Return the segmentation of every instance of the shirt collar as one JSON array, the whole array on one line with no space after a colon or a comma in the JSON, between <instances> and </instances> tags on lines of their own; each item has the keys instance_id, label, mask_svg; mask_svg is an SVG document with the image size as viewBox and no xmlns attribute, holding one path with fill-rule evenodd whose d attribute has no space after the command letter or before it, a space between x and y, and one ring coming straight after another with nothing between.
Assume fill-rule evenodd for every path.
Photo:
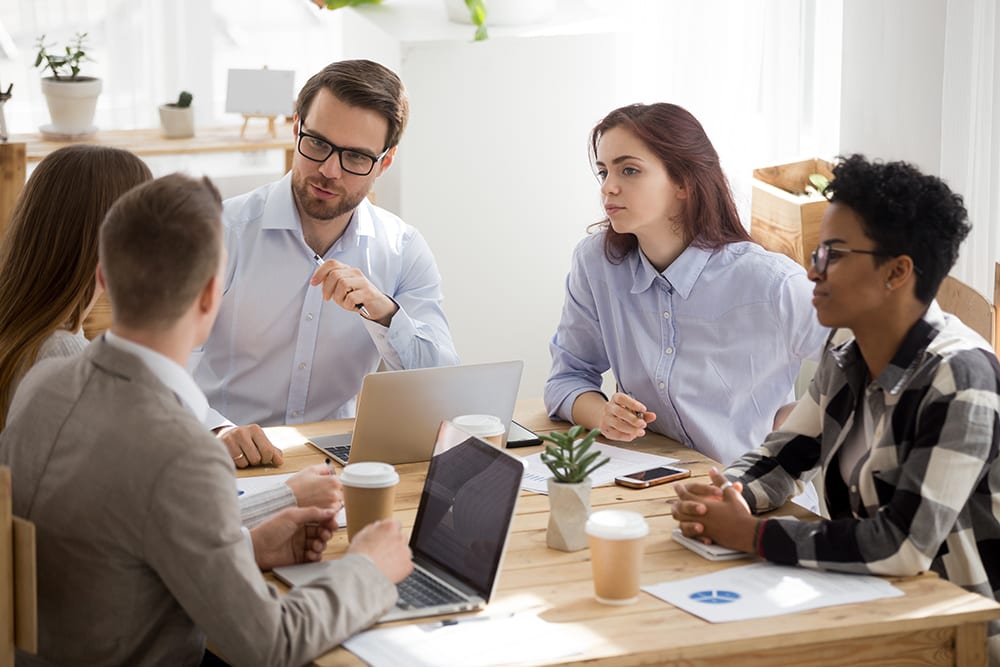
<instances>
[{"instance_id":1,"label":"shirt collar","mask_svg":"<svg viewBox=\"0 0 1000 667\"><path fill-rule=\"evenodd\" d=\"M923 315L907 332L889 364L874 380L883 390L892 395L898 394L907 383L922 361L927 348L945 325L944 314L935 300L930 305ZM834 347L830 351L839 367L853 380L850 384L860 386L864 379L865 367L855 340L853 339Z\"/></svg>"},{"instance_id":2,"label":"shirt collar","mask_svg":"<svg viewBox=\"0 0 1000 667\"><path fill-rule=\"evenodd\" d=\"M200 422L205 422L208 410L208 403L204 394L184 368L164 355L149 348L118 336L109 330L104 335L106 342L113 347L138 357L147 367L154 376L176 395L181 402L189 409Z\"/></svg>"},{"instance_id":3,"label":"shirt collar","mask_svg":"<svg viewBox=\"0 0 1000 667\"><path fill-rule=\"evenodd\" d=\"M635 265L633 285L631 292L637 294L646 291L657 277L662 275L681 298L687 299L701 274L715 251L711 249L697 247L691 244L661 273L657 272L655 268L639 249L635 254Z\"/></svg>"}]
</instances>

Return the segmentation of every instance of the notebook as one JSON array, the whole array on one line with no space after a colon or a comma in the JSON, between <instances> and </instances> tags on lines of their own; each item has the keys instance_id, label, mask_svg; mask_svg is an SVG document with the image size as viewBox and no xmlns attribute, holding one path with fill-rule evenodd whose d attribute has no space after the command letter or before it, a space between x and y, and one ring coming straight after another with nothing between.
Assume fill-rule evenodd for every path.
<instances>
[{"instance_id":1,"label":"notebook","mask_svg":"<svg viewBox=\"0 0 1000 667\"><path fill-rule=\"evenodd\" d=\"M515 404L524 361L503 362L372 373L365 377L359 397L353 433L313 437L308 442L326 455L344 464L351 462L378 461L395 464L429 460L434 447L435 435L441 422L463 414L489 414L497 416L509 427Z\"/></svg>"},{"instance_id":2,"label":"notebook","mask_svg":"<svg viewBox=\"0 0 1000 667\"><path fill-rule=\"evenodd\" d=\"M751 554L721 546L717 544L705 544L699 540L682 535L680 528L674 528L672 534L672 539L676 542L708 560L719 561L731 560L743 558L750 558Z\"/></svg>"},{"instance_id":3,"label":"notebook","mask_svg":"<svg viewBox=\"0 0 1000 667\"><path fill-rule=\"evenodd\" d=\"M378 620L382 622L482 609L494 592L517 502L524 466L522 460L444 421L440 425L409 544L413 554L414 572L396 587L400 596L397 605ZM331 565L329 561L274 568L273 574L290 586L304 585L321 575Z\"/></svg>"}]
</instances>

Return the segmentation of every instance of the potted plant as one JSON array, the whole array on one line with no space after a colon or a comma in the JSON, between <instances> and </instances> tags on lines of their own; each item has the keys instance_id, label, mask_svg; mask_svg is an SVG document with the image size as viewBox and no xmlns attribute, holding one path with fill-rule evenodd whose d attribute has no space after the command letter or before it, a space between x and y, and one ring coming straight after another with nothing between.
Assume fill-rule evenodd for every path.
<instances>
[{"instance_id":1,"label":"potted plant","mask_svg":"<svg viewBox=\"0 0 1000 667\"><path fill-rule=\"evenodd\" d=\"M176 102L164 104L158 107L163 136L169 139L194 137L194 118L191 103L193 98L192 94L182 90Z\"/></svg>"},{"instance_id":2,"label":"potted plant","mask_svg":"<svg viewBox=\"0 0 1000 667\"><path fill-rule=\"evenodd\" d=\"M590 451L593 443L599 433L599 429L594 429L585 434L585 428L578 425L565 432L556 432L539 435L549 443L541 455L541 460L554 475L547 481L550 504L550 514L547 532L547 543L549 547L565 551L576 551L587 547L585 526L590 510L591 473L610 461L607 456L600 460L601 451Z\"/></svg>"},{"instance_id":3,"label":"potted plant","mask_svg":"<svg viewBox=\"0 0 1000 667\"><path fill-rule=\"evenodd\" d=\"M51 124L41 127L41 133L63 139L76 139L91 135L97 130L93 123L98 97L102 89L102 82L99 78L80 75L81 62L88 59L85 52L87 33L77 33L73 41L64 47L64 52L52 50L53 44L45 44L45 34L37 40L38 51L34 65L43 71L50 70L51 76L43 76L41 83L51 118Z\"/></svg>"},{"instance_id":4,"label":"potted plant","mask_svg":"<svg viewBox=\"0 0 1000 667\"><path fill-rule=\"evenodd\" d=\"M491 0L500 4L500 15L501 23L507 25L536 22L548 16L555 7L555 0ZM451 21L475 24L476 28L474 39L478 41L487 39L488 35L486 23L487 10L484 0L445 0L446 11ZM332 10L344 7L351 7L368 4L380 4L383 0L310 0L319 7ZM509 12L505 7L512 5L515 11L520 13L517 17L527 15L528 19L503 21ZM542 8L542 14L539 14L538 8Z\"/></svg>"}]
</instances>

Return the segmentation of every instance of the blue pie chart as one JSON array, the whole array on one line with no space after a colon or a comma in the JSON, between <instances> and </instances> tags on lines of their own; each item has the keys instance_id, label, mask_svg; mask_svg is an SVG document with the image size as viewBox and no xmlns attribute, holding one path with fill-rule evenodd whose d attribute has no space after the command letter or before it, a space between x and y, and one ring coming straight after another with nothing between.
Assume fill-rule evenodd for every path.
<instances>
[{"instance_id":1,"label":"blue pie chart","mask_svg":"<svg viewBox=\"0 0 1000 667\"><path fill-rule=\"evenodd\" d=\"M689 598L696 602L707 604L725 604L734 602L741 598L739 593L733 591L721 590L705 590L690 594Z\"/></svg>"}]
</instances>

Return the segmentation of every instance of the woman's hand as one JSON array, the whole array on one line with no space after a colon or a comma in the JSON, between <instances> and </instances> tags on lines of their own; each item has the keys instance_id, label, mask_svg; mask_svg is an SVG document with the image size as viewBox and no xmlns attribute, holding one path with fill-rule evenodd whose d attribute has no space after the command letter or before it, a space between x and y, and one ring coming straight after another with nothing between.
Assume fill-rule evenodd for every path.
<instances>
[{"instance_id":1,"label":"woman's hand","mask_svg":"<svg viewBox=\"0 0 1000 667\"><path fill-rule=\"evenodd\" d=\"M628 442L645 435L645 429L648 423L656 419L655 413L647 411L646 406L627 394L617 391L606 404L598 426L604 436L617 441Z\"/></svg>"}]
</instances>

